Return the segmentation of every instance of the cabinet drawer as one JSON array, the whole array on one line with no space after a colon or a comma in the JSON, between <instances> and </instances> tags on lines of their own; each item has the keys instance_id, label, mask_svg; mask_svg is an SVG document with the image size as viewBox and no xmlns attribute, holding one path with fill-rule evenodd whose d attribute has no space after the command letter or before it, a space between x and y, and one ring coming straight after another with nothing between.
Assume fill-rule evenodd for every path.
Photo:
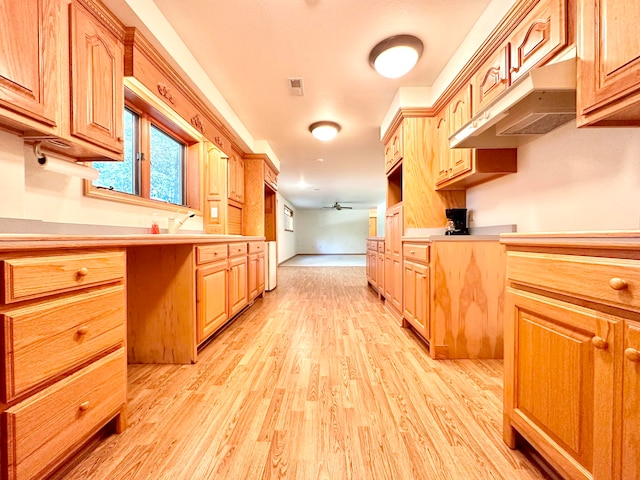
<instances>
[{"instance_id":1,"label":"cabinet drawer","mask_svg":"<svg viewBox=\"0 0 640 480\"><path fill-rule=\"evenodd\" d=\"M116 351L9 409L4 412L7 429L8 464L4 473L5 478L22 480L41 477L44 468L57 463L77 445L115 416L126 402L126 355L123 348Z\"/></svg>"},{"instance_id":2,"label":"cabinet drawer","mask_svg":"<svg viewBox=\"0 0 640 480\"><path fill-rule=\"evenodd\" d=\"M635 260L552 254L517 252L508 252L507 263L507 273L509 281L576 296L600 303L640 310L640 261Z\"/></svg>"},{"instance_id":3,"label":"cabinet drawer","mask_svg":"<svg viewBox=\"0 0 640 480\"><path fill-rule=\"evenodd\" d=\"M124 343L125 333L125 301L124 286L118 285L34 305L6 310L0 314L4 325L5 337L5 349L3 356L6 365L2 401L7 402L33 387L46 380L80 365L101 352Z\"/></svg>"},{"instance_id":4,"label":"cabinet drawer","mask_svg":"<svg viewBox=\"0 0 640 480\"><path fill-rule=\"evenodd\" d=\"M32 298L36 298L51 294L58 293L117 280L124 277L126 268L124 252L104 252L13 258L3 260L2 265L4 284L3 294L5 304Z\"/></svg>"},{"instance_id":5,"label":"cabinet drawer","mask_svg":"<svg viewBox=\"0 0 640 480\"><path fill-rule=\"evenodd\" d=\"M196 261L198 265L214 261L222 260L227 258L227 244L215 244L217 245L196 246Z\"/></svg>"},{"instance_id":6,"label":"cabinet drawer","mask_svg":"<svg viewBox=\"0 0 640 480\"><path fill-rule=\"evenodd\" d=\"M377 251L380 253L384 253L385 243L384 241L380 241L378 242L377 243Z\"/></svg>"},{"instance_id":7,"label":"cabinet drawer","mask_svg":"<svg viewBox=\"0 0 640 480\"><path fill-rule=\"evenodd\" d=\"M265 251L265 243L263 242L250 242L248 245L248 249L249 253L253 254L254 253L260 253Z\"/></svg>"},{"instance_id":8,"label":"cabinet drawer","mask_svg":"<svg viewBox=\"0 0 640 480\"><path fill-rule=\"evenodd\" d=\"M247 244L246 242L244 243L237 243L229 244L229 256L231 257L245 255L247 254Z\"/></svg>"},{"instance_id":9,"label":"cabinet drawer","mask_svg":"<svg viewBox=\"0 0 640 480\"><path fill-rule=\"evenodd\" d=\"M403 246L403 257L408 260L412 260L424 263L429 263L429 245L422 244L404 243Z\"/></svg>"}]
</instances>

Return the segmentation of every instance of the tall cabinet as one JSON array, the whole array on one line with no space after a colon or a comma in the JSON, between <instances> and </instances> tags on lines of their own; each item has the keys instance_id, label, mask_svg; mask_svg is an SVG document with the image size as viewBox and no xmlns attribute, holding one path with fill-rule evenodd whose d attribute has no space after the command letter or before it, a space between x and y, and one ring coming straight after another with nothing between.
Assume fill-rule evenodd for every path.
<instances>
[{"instance_id":1,"label":"tall cabinet","mask_svg":"<svg viewBox=\"0 0 640 480\"><path fill-rule=\"evenodd\" d=\"M403 308L403 271L402 238L410 229L433 228L444 228L446 222L445 209L465 207L465 191L436 191L437 166L435 165L434 142L434 127L435 119L426 111L413 109L409 110L400 108L383 139L385 146L385 167L387 178L387 210L385 223L384 288L385 305L391 314L401 323Z\"/></svg>"}]
</instances>

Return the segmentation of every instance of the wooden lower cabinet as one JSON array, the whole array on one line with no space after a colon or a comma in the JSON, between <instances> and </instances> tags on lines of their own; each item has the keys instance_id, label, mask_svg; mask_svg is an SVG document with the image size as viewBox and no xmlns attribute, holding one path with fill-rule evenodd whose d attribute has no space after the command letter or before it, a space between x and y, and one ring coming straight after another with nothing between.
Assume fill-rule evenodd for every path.
<instances>
[{"instance_id":1,"label":"wooden lower cabinet","mask_svg":"<svg viewBox=\"0 0 640 480\"><path fill-rule=\"evenodd\" d=\"M249 257L248 258L248 297L249 301L253 300L264 293L265 289L265 250L266 246L264 242L250 242L248 246Z\"/></svg>"},{"instance_id":2,"label":"wooden lower cabinet","mask_svg":"<svg viewBox=\"0 0 640 480\"><path fill-rule=\"evenodd\" d=\"M407 243L403 243L403 279L404 283L403 292L403 317L424 339L429 340L429 298L430 294L429 281L429 245L425 244Z\"/></svg>"},{"instance_id":3,"label":"wooden lower cabinet","mask_svg":"<svg viewBox=\"0 0 640 480\"><path fill-rule=\"evenodd\" d=\"M229 310L229 315L233 316L245 307L248 303L248 293L247 289L248 283L248 267L246 255L238 258L231 258L229 261L229 282L228 286Z\"/></svg>"},{"instance_id":4,"label":"wooden lower cabinet","mask_svg":"<svg viewBox=\"0 0 640 480\"><path fill-rule=\"evenodd\" d=\"M442 359L451 358L503 358L503 333L505 270L505 249L497 240L475 240L460 236L446 240L435 240L432 245L430 277L431 281L431 307L430 352L432 358Z\"/></svg>"},{"instance_id":5,"label":"wooden lower cabinet","mask_svg":"<svg viewBox=\"0 0 640 480\"><path fill-rule=\"evenodd\" d=\"M507 269L508 279L505 332L504 441L514 449L522 436L566 479L623 480L639 478L638 460L640 451L637 435L640 424L640 303L638 295L640 291L640 252L626 247L611 248L604 243L592 242L592 248L584 250L585 238L576 235L576 239L556 237L529 239L525 247L512 238L502 239L507 245Z\"/></svg>"},{"instance_id":6,"label":"wooden lower cabinet","mask_svg":"<svg viewBox=\"0 0 640 480\"><path fill-rule=\"evenodd\" d=\"M197 343L200 344L210 336L227 321L228 317L227 297L228 273L228 263L226 259L225 260L213 263L197 269L197 302L198 306L197 317Z\"/></svg>"},{"instance_id":7,"label":"wooden lower cabinet","mask_svg":"<svg viewBox=\"0 0 640 480\"><path fill-rule=\"evenodd\" d=\"M388 208L385 219L385 245L384 249L385 261L384 289L385 295L385 302L390 312L399 323L402 323L403 270L402 259L402 248L403 220L402 214L403 210L402 203Z\"/></svg>"},{"instance_id":8,"label":"wooden lower cabinet","mask_svg":"<svg viewBox=\"0 0 640 480\"><path fill-rule=\"evenodd\" d=\"M119 433L126 427L127 359L124 347L126 334L125 274L126 268L125 252L121 249L84 249L40 251L0 254L1 281L3 302L0 306L0 350L2 361L0 372L0 479L10 480L43 478L56 468L95 433L113 420Z\"/></svg>"}]
</instances>

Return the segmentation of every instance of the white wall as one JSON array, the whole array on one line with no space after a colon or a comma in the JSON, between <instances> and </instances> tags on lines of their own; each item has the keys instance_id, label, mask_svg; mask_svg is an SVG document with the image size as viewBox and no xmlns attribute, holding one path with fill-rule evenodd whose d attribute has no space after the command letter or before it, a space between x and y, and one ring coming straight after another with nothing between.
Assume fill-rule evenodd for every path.
<instances>
[{"instance_id":1,"label":"white wall","mask_svg":"<svg viewBox=\"0 0 640 480\"><path fill-rule=\"evenodd\" d=\"M331 209L325 210L298 210L295 217L296 253L301 254L364 254L366 250L366 239L368 235L368 229L369 215L368 210L343 210L339 211Z\"/></svg>"},{"instance_id":2,"label":"white wall","mask_svg":"<svg viewBox=\"0 0 640 480\"><path fill-rule=\"evenodd\" d=\"M166 228L166 219L172 214L169 212L86 197L83 194L83 181L79 178L45 171L38 165L32 148L23 145L22 139L18 136L0 131L0 217L33 220L40 220L48 222L149 228L153 212L158 212L161 219L160 228ZM183 229L202 231L202 217L196 217L185 222Z\"/></svg>"},{"instance_id":3,"label":"white wall","mask_svg":"<svg viewBox=\"0 0 640 480\"><path fill-rule=\"evenodd\" d=\"M276 201L277 203L277 215L276 219L277 225L277 235L278 263L281 263L296 255L296 238L298 215L297 211L288 200L279 193L277 193ZM292 232L284 230L284 206L286 205L294 212L293 216L294 222L294 231Z\"/></svg>"},{"instance_id":4,"label":"white wall","mask_svg":"<svg viewBox=\"0 0 640 480\"><path fill-rule=\"evenodd\" d=\"M553 131L523 146L518 149L518 173L467 190L467 208L473 211L474 227L516 223L518 232L537 231L561 231L639 229L640 219L640 129L628 128L624 129L598 128L578 129L571 123Z\"/></svg>"}]
</instances>

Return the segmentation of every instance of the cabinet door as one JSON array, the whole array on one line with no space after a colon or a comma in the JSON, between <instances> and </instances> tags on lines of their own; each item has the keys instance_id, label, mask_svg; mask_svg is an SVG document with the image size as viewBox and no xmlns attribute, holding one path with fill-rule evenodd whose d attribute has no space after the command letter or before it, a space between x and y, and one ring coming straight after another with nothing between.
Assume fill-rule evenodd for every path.
<instances>
[{"instance_id":1,"label":"cabinet door","mask_svg":"<svg viewBox=\"0 0 640 480\"><path fill-rule=\"evenodd\" d=\"M266 271L265 256L264 254L258 254L257 271L257 277L258 295L262 294L265 290L265 275Z\"/></svg>"},{"instance_id":2,"label":"cabinet door","mask_svg":"<svg viewBox=\"0 0 640 480\"><path fill-rule=\"evenodd\" d=\"M638 462L640 458L640 445L638 441L638 432L640 432L640 324L628 322L625 326L624 344L622 408L622 437L621 474L620 478L625 479L640 478L640 466Z\"/></svg>"},{"instance_id":3,"label":"cabinet door","mask_svg":"<svg viewBox=\"0 0 640 480\"><path fill-rule=\"evenodd\" d=\"M638 103L638 96L634 99L624 98L631 94L637 94L640 87L640 37L638 33L638 24L640 20L640 3L636 1L596 0L582 0L579 7L579 33L578 37L580 53L578 77L580 81L578 95L579 113L583 115L594 115L593 120L599 120L610 115L614 121L611 125L637 124L640 119L637 108L624 112L624 108ZM605 108L614 101L619 107L598 113L599 109ZM627 118L635 119L634 123L623 123Z\"/></svg>"},{"instance_id":4,"label":"cabinet door","mask_svg":"<svg viewBox=\"0 0 640 480\"><path fill-rule=\"evenodd\" d=\"M244 161L242 157L237 156L235 177L236 193L236 200L241 203L245 202L244 201Z\"/></svg>"},{"instance_id":5,"label":"cabinet door","mask_svg":"<svg viewBox=\"0 0 640 480\"><path fill-rule=\"evenodd\" d=\"M436 132L435 145L438 171L436 179L436 184L440 183L448 179L449 177L451 167L449 141L449 130L448 121L449 109L445 107L436 119Z\"/></svg>"},{"instance_id":6,"label":"cabinet door","mask_svg":"<svg viewBox=\"0 0 640 480\"><path fill-rule=\"evenodd\" d=\"M404 260L404 277L403 294L404 298L403 311L403 317L412 324L415 322L416 300L416 273L415 268L418 264Z\"/></svg>"},{"instance_id":7,"label":"cabinet door","mask_svg":"<svg viewBox=\"0 0 640 480\"><path fill-rule=\"evenodd\" d=\"M511 37L511 56L510 75L512 84L539 62L550 56L559 48L566 44L566 25L567 21L566 8L566 0L541 0L519 25L517 29Z\"/></svg>"},{"instance_id":8,"label":"cabinet door","mask_svg":"<svg viewBox=\"0 0 640 480\"><path fill-rule=\"evenodd\" d=\"M377 270L376 274L377 284L377 288L379 293L384 294L384 290L385 278L384 280L385 271L384 266L385 262L384 258L384 253L378 253L377 258Z\"/></svg>"},{"instance_id":9,"label":"cabinet door","mask_svg":"<svg viewBox=\"0 0 640 480\"><path fill-rule=\"evenodd\" d=\"M611 432L602 427L602 416L611 414L613 407L612 382L614 378L614 355L622 324L611 317L601 313L536 295L509 290L507 309L515 314L506 332L505 367L505 413L516 427L535 442L538 448L549 455L549 459L562 475L571 478L591 478L594 459L594 432L598 432L597 445L609 443ZM594 428L594 412L598 418Z\"/></svg>"},{"instance_id":10,"label":"cabinet door","mask_svg":"<svg viewBox=\"0 0 640 480\"><path fill-rule=\"evenodd\" d=\"M105 148L118 154L122 154L124 146L123 125L124 99L123 74L124 62L124 46L110 33L87 11L76 3L71 3L70 9L71 75L71 135Z\"/></svg>"},{"instance_id":11,"label":"cabinet door","mask_svg":"<svg viewBox=\"0 0 640 480\"><path fill-rule=\"evenodd\" d=\"M210 142L206 142L207 159L206 172L206 194L209 196L216 196L220 197L225 195L226 168L226 163L224 160L224 154Z\"/></svg>"},{"instance_id":12,"label":"cabinet door","mask_svg":"<svg viewBox=\"0 0 640 480\"><path fill-rule=\"evenodd\" d=\"M227 313L227 277L228 273L226 261L214 263L197 269L197 343L199 344L207 338L226 322L229 317Z\"/></svg>"},{"instance_id":13,"label":"cabinet door","mask_svg":"<svg viewBox=\"0 0 640 480\"><path fill-rule=\"evenodd\" d=\"M59 37L61 12L61 2L57 0L4 0L0 5L0 29L3 33L0 37L0 106L13 112L33 120L52 131L56 124L56 115L59 109L59 76L61 66L58 62L58 52L61 47L61 42Z\"/></svg>"},{"instance_id":14,"label":"cabinet door","mask_svg":"<svg viewBox=\"0 0 640 480\"><path fill-rule=\"evenodd\" d=\"M473 111L477 113L483 108L495 99L509 87L509 76L508 72L509 60L509 44L496 50L488 60L479 69L473 78Z\"/></svg>"},{"instance_id":15,"label":"cabinet door","mask_svg":"<svg viewBox=\"0 0 640 480\"><path fill-rule=\"evenodd\" d=\"M247 263L247 257L230 258L229 265L229 313L230 317L234 315L247 305L248 301L248 294L247 290L248 286Z\"/></svg>"},{"instance_id":16,"label":"cabinet door","mask_svg":"<svg viewBox=\"0 0 640 480\"><path fill-rule=\"evenodd\" d=\"M470 120L472 115L471 96L471 85L468 85L459 92L449 105L449 115L448 136L449 137L459 130L465 124ZM473 149L467 149L457 148L449 150L450 170L448 177L451 178L471 170ZM446 140L448 148L448 138Z\"/></svg>"}]
</instances>

